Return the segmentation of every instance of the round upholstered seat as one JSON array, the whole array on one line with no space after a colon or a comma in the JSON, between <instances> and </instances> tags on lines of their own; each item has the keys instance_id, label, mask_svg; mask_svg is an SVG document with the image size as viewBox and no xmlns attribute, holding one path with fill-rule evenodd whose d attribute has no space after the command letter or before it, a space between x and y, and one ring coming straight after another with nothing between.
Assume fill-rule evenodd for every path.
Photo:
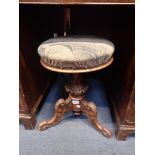
<instances>
[{"instance_id":1,"label":"round upholstered seat","mask_svg":"<svg viewBox=\"0 0 155 155\"><path fill-rule=\"evenodd\" d=\"M53 38L46 41L41 44L38 48L38 52L41 58L41 61L44 66L46 65L46 68L56 71L58 70L61 72L66 72L67 69L69 73L70 72L85 72L86 68L87 69L94 70L92 69L98 67L102 66L108 62L112 62L112 56L114 51L114 47L113 43L109 41L104 39L92 38L72 37L64 37L58 38L60 37L56 38Z\"/></svg>"}]
</instances>

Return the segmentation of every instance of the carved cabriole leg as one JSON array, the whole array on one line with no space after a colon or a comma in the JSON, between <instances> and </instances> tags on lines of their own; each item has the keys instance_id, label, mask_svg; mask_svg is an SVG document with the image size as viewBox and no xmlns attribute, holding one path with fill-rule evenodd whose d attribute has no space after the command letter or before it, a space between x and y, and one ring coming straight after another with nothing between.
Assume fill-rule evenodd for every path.
<instances>
[{"instance_id":1,"label":"carved cabriole leg","mask_svg":"<svg viewBox=\"0 0 155 155\"><path fill-rule=\"evenodd\" d=\"M88 88L82 81L82 80L79 74L74 74L73 77L73 79L69 84L65 85L65 89L69 94L68 98L66 100L62 99L58 100L55 106L55 113L53 117L49 120L44 121L39 124L39 130L45 130L52 126L53 126L60 122L60 121L63 117L65 112L72 110L74 114L74 115L78 116L84 112L86 113L90 121L94 127L100 131L103 135L107 137L111 137L112 135L111 131L101 126L97 119L97 115L96 106L94 103L90 102L88 102L85 98L85 94Z\"/></svg>"},{"instance_id":2,"label":"carved cabriole leg","mask_svg":"<svg viewBox=\"0 0 155 155\"><path fill-rule=\"evenodd\" d=\"M48 129L48 128L57 124L60 122L64 115L64 113L70 110L69 105L69 99L63 100L65 99L60 99L56 102L55 109L55 113L53 117L51 119L47 120L44 121L39 124L39 130L42 130L40 131L44 130Z\"/></svg>"},{"instance_id":3,"label":"carved cabriole leg","mask_svg":"<svg viewBox=\"0 0 155 155\"><path fill-rule=\"evenodd\" d=\"M86 111L87 116L89 119L92 125L97 129L105 136L109 138L113 135L112 134L110 130L106 128L101 126L97 119L97 115L96 106L93 102L89 102L85 100L83 101L84 111L85 113Z\"/></svg>"}]
</instances>

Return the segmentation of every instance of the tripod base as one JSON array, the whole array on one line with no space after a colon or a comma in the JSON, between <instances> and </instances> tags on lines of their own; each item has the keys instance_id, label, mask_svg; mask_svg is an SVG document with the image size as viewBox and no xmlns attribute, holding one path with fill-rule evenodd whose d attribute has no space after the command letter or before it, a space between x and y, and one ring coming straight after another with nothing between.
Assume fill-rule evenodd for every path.
<instances>
[{"instance_id":1,"label":"tripod base","mask_svg":"<svg viewBox=\"0 0 155 155\"><path fill-rule=\"evenodd\" d=\"M97 129L105 136L110 138L112 135L111 131L110 130L106 128L101 126L97 119L97 114L96 105L92 102L88 102L85 98L85 94L87 90L88 87L83 83L80 75L78 74L74 74L73 76L73 80L69 84L65 86L65 90L69 93L69 95L67 99L60 99L56 102L55 107L55 111L54 115L51 119L47 120L44 121L39 124L39 130L45 130L52 126L53 126L59 123L63 117L65 112L67 112L70 110L74 112L72 113L76 116L80 116L82 113L86 113L88 118L93 126Z\"/></svg>"}]
</instances>

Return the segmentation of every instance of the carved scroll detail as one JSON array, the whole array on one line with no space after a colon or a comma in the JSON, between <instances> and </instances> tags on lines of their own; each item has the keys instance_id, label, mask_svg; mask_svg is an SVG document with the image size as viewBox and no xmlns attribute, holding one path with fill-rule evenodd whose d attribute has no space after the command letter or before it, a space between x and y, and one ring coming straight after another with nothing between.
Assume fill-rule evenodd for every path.
<instances>
[{"instance_id":1,"label":"carved scroll detail","mask_svg":"<svg viewBox=\"0 0 155 155\"><path fill-rule=\"evenodd\" d=\"M65 100L64 99L60 99L56 102L55 109L55 113L53 117L49 120L46 120L44 121L39 124L39 130L45 130L52 126L53 126L59 123L63 117L65 112L67 112L69 109L68 105L67 105Z\"/></svg>"},{"instance_id":2,"label":"carved scroll detail","mask_svg":"<svg viewBox=\"0 0 155 155\"><path fill-rule=\"evenodd\" d=\"M84 111L85 111L92 125L97 129L105 136L110 138L112 135L112 134L110 130L106 128L101 126L97 119L97 115L96 106L93 102L88 102L84 104L85 108L84 106Z\"/></svg>"},{"instance_id":3,"label":"carved scroll detail","mask_svg":"<svg viewBox=\"0 0 155 155\"><path fill-rule=\"evenodd\" d=\"M39 130L45 130L52 126L53 126L60 122L64 115L64 113L70 110L72 110L74 114L74 115L78 116L79 115L83 113L81 112L86 112L87 115L92 125L101 132L104 136L109 137L113 136L110 130L106 128L101 126L97 119L97 115L96 106L93 102L88 102L85 98L85 93L87 90L87 86L83 84L79 75L75 74L73 77L73 81L68 85L65 86L66 91L70 94L66 100L62 99L60 99L56 102L55 109L55 113L53 117L51 119L47 120L44 121L39 124Z\"/></svg>"}]
</instances>

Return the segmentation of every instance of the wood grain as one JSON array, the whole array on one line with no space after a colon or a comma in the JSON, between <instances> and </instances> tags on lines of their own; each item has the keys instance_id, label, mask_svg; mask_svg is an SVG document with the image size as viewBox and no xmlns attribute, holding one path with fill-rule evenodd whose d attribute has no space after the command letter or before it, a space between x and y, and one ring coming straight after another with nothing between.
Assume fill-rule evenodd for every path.
<instances>
[{"instance_id":1,"label":"wood grain","mask_svg":"<svg viewBox=\"0 0 155 155\"><path fill-rule=\"evenodd\" d=\"M108 94L115 96L115 103L122 123L123 119L128 121L128 126L121 127L118 133L119 137L122 137L130 132L131 130L134 131L134 125L130 123L134 121L133 112L129 113L130 109L134 109L134 105L130 103L134 103L134 97L132 97L131 92L133 87L134 79L134 74L129 74L134 66L134 59L131 66L131 61L135 52L134 43L134 16L135 14L134 9L134 5L106 5L76 6L74 5L71 9L71 25L70 34L75 35L95 35L99 36L104 37L112 41L116 46L116 50L114 54L115 59L112 65L108 67L102 71L93 72L88 74L87 78L92 77L101 77L105 84L106 88L110 90ZM40 65L39 58L37 54L37 48L41 42L53 36L53 33L57 33L62 36L64 33L64 29L63 24L64 20L64 16L63 14L64 8L57 5L27 5L20 3L20 48L23 55L27 70L26 68L25 72L29 71L24 77L26 82L29 77L29 73L30 73L33 78L37 92L41 93L42 88L46 86L47 79L50 75L54 76L54 72L47 71ZM29 122L24 121L30 126L33 125L33 119L26 117ZM27 102L29 111L33 107L35 102ZM127 106L129 103L129 108L126 110ZM21 110L25 107L21 106ZM131 85L130 90L128 85ZM29 89L28 93L32 92ZM25 91L24 87L21 88ZM29 82L28 85L32 85ZM21 93L21 99L23 97ZM128 118L125 119L125 115ZM47 74L44 72L49 72ZM36 94L35 92L32 94ZM94 17L96 18L89 18Z\"/></svg>"},{"instance_id":2,"label":"wood grain","mask_svg":"<svg viewBox=\"0 0 155 155\"><path fill-rule=\"evenodd\" d=\"M88 86L83 83L82 79L80 74L74 74L72 77L72 79L69 84L65 85L65 89L69 94L66 100L62 98L57 101L55 105L55 111L54 115L51 119L43 121L39 124L39 130L45 130L52 126L53 126L59 123L62 119L65 113L71 110L72 110L75 116L77 116L81 115L84 111L87 115L88 119L89 119L91 124L105 136L109 138L113 135L112 134L110 130L102 126L97 119L97 112L96 105L92 102L88 102L85 98L85 94L88 88Z\"/></svg>"},{"instance_id":3,"label":"wood grain","mask_svg":"<svg viewBox=\"0 0 155 155\"><path fill-rule=\"evenodd\" d=\"M61 73L84 73L91 72L95 71L100 70L107 67L108 66L113 62L113 58L112 58L105 63L99 66L92 68L84 69L86 68L80 69L75 69L77 70L71 69L61 69L52 67L45 64L44 62L40 61L42 65L43 66L47 69L53 71Z\"/></svg>"},{"instance_id":4,"label":"wood grain","mask_svg":"<svg viewBox=\"0 0 155 155\"><path fill-rule=\"evenodd\" d=\"M35 15L31 9L26 9L20 6L20 22L19 20L20 27L19 32L20 34L19 39L20 37L19 46L20 50L19 55L19 72L20 88L19 99L20 97L19 110L19 116L20 120L24 125L26 129L33 129L35 125L36 121L35 117L38 109L41 104L41 100L42 100L45 93L48 89L48 87L55 76L47 71L47 70L43 69L39 61L39 57L37 54L37 48L40 43L40 40L44 40L44 36L48 30L49 29L44 29L45 31L40 31L40 29L44 28L37 27L37 25L38 19L34 20Z\"/></svg>"},{"instance_id":5,"label":"wood grain","mask_svg":"<svg viewBox=\"0 0 155 155\"><path fill-rule=\"evenodd\" d=\"M87 5L85 4L91 5L92 3L92 5L96 4L96 5L100 4L98 5L103 4L135 4L135 0L19 0L19 3L28 4L57 4L62 5L60 4L64 5L67 4L67 5L69 4L74 5L78 4L83 5Z\"/></svg>"}]
</instances>

